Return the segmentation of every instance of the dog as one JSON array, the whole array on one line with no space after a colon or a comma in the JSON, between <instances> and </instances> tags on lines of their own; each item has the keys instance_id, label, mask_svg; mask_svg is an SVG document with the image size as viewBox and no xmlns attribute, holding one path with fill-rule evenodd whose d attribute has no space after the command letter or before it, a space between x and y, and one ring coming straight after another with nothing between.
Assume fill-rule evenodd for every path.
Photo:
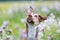
<instances>
[{"instance_id":1,"label":"dog","mask_svg":"<svg viewBox=\"0 0 60 40\"><path fill-rule=\"evenodd\" d=\"M39 22L41 22L47 19L47 17L44 17L40 15L35 13L32 7L30 5L30 7L27 13L26 26L26 28L27 40L38 40L38 33L39 31L37 26L41 23Z\"/></svg>"}]
</instances>

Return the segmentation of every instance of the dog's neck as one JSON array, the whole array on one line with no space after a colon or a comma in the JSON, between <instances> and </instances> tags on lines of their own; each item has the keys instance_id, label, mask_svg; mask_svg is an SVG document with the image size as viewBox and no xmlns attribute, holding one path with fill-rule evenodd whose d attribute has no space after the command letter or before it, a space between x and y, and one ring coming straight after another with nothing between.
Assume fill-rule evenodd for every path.
<instances>
[{"instance_id":1,"label":"dog's neck","mask_svg":"<svg viewBox=\"0 0 60 40\"><path fill-rule=\"evenodd\" d=\"M28 24L28 37L30 38L34 38L35 40L36 36L37 25Z\"/></svg>"}]
</instances>

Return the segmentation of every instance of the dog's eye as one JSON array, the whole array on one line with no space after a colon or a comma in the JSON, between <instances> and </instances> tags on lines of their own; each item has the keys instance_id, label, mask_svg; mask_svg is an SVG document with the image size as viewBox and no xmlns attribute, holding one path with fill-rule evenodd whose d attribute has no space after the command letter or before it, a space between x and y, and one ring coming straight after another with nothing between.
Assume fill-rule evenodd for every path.
<instances>
[{"instance_id":1,"label":"dog's eye","mask_svg":"<svg viewBox=\"0 0 60 40\"><path fill-rule=\"evenodd\" d=\"M37 15L34 16L37 17Z\"/></svg>"},{"instance_id":2,"label":"dog's eye","mask_svg":"<svg viewBox=\"0 0 60 40\"><path fill-rule=\"evenodd\" d=\"M29 17L32 17L32 15L29 15Z\"/></svg>"}]
</instances>

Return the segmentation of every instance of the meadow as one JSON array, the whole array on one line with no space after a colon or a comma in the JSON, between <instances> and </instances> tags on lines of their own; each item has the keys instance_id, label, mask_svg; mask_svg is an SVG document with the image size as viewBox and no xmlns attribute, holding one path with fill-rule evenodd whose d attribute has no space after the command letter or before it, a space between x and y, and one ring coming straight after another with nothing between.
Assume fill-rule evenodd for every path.
<instances>
[{"instance_id":1,"label":"meadow","mask_svg":"<svg viewBox=\"0 0 60 40\"><path fill-rule=\"evenodd\" d=\"M28 7L31 5L33 7L34 10L37 13L43 16L47 16L48 18L47 20L41 23L42 26L45 26L45 30L43 34L41 34L42 36L41 36L41 40L50 40L50 38L53 38L51 40L60 40L60 2L57 2L57 1L50 1L50 2L46 1L45 2L38 2L38 1L37 2L34 2L32 1L32 2L30 2L28 1L28 2L23 2L22 0L21 2L0 2L0 30L1 30L1 28L4 26L4 24L7 24L9 26L5 30L12 30L12 34L10 34L11 35L14 37L11 40L19 40L19 36L21 35L19 33L22 33L18 31L16 28L18 25L22 30L25 29L27 27L25 26L25 21L26 21L26 14L27 14ZM4 37L2 37L2 39L1 39L1 36L0 36L0 40L6 40L4 39L5 38L5 36ZM6 33L6 34L9 34L9 33ZM9 36L9 35L8 35Z\"/></svg>"}]
</instances>

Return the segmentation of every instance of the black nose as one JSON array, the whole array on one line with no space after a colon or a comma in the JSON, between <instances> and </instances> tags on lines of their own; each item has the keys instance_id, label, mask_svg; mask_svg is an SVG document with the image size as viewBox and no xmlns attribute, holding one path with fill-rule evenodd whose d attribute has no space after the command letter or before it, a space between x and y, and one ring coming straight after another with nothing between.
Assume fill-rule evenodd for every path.
<instances>
[{"instance_id":1,"label":"black nose","mask_svg":"<svg viewBox=\"0 0 60 40\"><path fill-rule=\"evenodd\" d=\"M27 18L27 22L33 24L34 24L34 22L32 18Z\"/></svg>"}]
</instances>

